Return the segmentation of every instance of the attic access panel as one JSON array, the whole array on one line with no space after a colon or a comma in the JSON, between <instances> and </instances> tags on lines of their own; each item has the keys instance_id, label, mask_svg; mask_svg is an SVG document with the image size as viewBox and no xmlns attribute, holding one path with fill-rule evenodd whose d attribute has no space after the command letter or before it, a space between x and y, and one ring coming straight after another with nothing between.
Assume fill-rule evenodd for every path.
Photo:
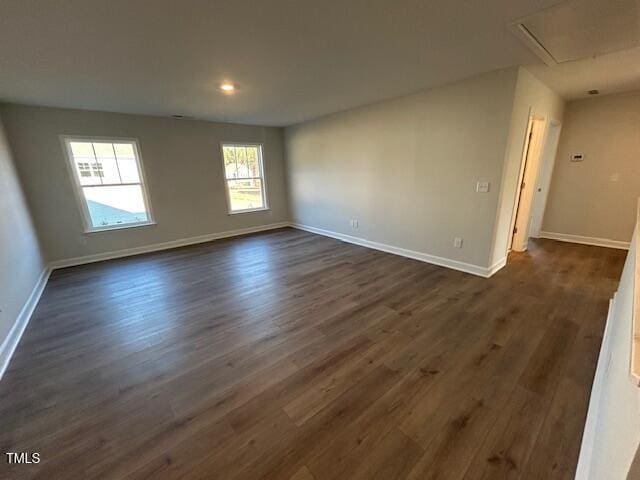
<instances>
[{"instance_id":1,"label":"attic access panel","mask_svg":"<svg viewBox=\"0 0 640 480\"><path fill-rule=\"evenodd\" d=\"M628 49L640 46L640 0L569 0L518 20L511 24L512 31L518 36L548 65L553 65Z\"/></svg>"}]
</instances>

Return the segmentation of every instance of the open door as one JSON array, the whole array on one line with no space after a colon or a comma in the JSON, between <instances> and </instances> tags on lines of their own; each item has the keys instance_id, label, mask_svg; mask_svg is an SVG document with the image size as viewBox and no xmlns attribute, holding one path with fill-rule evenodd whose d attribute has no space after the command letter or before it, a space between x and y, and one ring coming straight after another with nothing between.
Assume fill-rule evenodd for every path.
<instances>
[{"instance_id":1,"label":"open door","mask_svg":"<svg viewBox=\"0 0 640 480\"><path fill-rule=\"evenodd\" d=\"M562 125L560 121L552 119L548 123L544 139L544 144L541 150L540 166L538 170L537 183L532 203L531 214L531 220L529 228L529 237L539 238L542 228L542 224L550 187L557 152L559 143L559 139Z\"/></svg>"},{"instance_id":2,"label":"open door","mask_svg":"<svg viewBox=\"0 0 640 480\"><path fill-rule=\"evenodd\" d=\"M530 115L522 158L519 180L519 187L516 195L512 225L512 235L509 249L516 251L526 251L529 237L529 230L532 214L532 205L537 181L537 177L540 164L541 148L545 131L545 119Z\"/></svg>"}]
</instances>

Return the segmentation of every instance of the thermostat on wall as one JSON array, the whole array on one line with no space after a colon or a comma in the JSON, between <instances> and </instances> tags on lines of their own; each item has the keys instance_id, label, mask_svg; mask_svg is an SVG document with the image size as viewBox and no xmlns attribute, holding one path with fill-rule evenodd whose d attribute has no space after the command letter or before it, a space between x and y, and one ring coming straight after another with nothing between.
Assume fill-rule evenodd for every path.
<instances>
[{"instance_id":1,"label":"thermostat on wall","mask_svg":"<svg viewBox=\"0 0 640 480\"><path fill-rule=\"evenodd\" d=\"M584 159L585 155L583 154L572 154L570 157L570 161L573 162L582 162Z\"/></svg>"}]
</instances>

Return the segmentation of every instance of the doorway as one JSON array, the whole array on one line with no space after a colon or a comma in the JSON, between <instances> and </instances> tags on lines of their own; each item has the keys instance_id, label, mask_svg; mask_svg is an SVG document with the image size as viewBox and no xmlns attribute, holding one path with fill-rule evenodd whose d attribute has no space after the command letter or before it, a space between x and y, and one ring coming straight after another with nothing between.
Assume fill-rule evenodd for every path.
<instances>
[{"instance_id":1,"label":"doorway","mask_svg":"<svg viewBox=\"0 0 640 480\"><path fill-rule=\"evenodd\" d=\"M541 154L545 131L545 118L531 115L528 123L524 145L514 208L514 213L512 217L509 250L520 252L526 251L530 234L530 228L532 217L532 206L537 185Z\"/></svg>"},{"instance_id":2,"label":"doorway","mask_svg":"<svg viewBox=\"0 0 640 480\"><path fill-rule=\"evenodd\" d=\"M542 224L548 196L551 184L551 180L558 148L561 129L561 122L552 118L548 124L541 153L540 162L531 210L531 219L529 227L529 236L535 238L539 238L542 230Z\"/></svg>"}]
</instances>

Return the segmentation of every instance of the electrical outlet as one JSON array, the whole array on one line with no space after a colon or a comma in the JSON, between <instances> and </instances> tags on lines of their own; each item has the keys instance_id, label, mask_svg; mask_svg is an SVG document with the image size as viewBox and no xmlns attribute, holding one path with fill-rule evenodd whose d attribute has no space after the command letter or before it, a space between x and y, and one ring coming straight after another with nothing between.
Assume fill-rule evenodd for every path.
<instances>
[{"instance_id":1,"label":"electrical outlet","mask_svg":"<svg viewBox=\"0 0 640 480\"><path fill-rule=\"evenodd\" d=\"M350 222L351 227L354 229L358 229L358 220L356 219L351 219Z\"/></svg>"},{"instance_id":2,"label":"electrical outlet","mask_svg":"<svg viewBox=\"0 0 640 480\"><path fill-rule=\"evenodd\" d=\"M462 248L463 243L463 239L460 237L455 237L454 240L454 247L457 248Z\"/></svg>"}]
</instances>

